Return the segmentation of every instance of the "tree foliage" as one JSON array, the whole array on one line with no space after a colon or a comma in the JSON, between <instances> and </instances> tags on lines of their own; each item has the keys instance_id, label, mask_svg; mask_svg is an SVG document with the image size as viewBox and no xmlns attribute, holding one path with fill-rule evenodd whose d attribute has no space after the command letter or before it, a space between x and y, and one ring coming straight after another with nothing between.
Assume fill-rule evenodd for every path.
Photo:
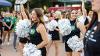
<instances>
[{"instance_id":1,"label":"tree foliage","mask_svg":"<svg viewBox=\"0 0 100 56\"><path fill-rule=\"evenodd\" d=\"M29 1L30 7L30 8L41 7L43 7L45 4L47 7L51 6L51 4L50 0L31 0Z\"/></svg>"},{"instance_id":2,"label":"tree foliage","mask_svg":"<svg viewBox=\"0 0 100 56\"><path fill-rule=\"evenodd\" d=\"M29 2L29 7L32 8L43 7L45 4L47 7L51 6L51 4L50 0L28 0L27 5ZM6 0L12 3L14 7L15 0Z\"/></svg>"},{"instance_id":3,"label":"tree foliage","mask_svg":"<svg viewBox=\"0 0 100 56\"><path fill-rule=\"evenodd\" d=\"M91 9L92 11L92 5L90 1L88 1L85 3L85 7L88 13Z\"/></svg>"}]
</instances>

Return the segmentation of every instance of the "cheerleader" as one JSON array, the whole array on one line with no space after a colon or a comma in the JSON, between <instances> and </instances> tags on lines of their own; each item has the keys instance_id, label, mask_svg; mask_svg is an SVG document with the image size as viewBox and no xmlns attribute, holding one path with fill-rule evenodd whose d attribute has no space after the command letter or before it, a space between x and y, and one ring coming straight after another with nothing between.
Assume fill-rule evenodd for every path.
<instances>
[{"instance_id":1,"label":"cheerleader","mask_svg":"<svg viewBox=\"0 0 100 56\"><path fill-rule=\"evenodd\" d=\"M54 13L52 13L52 17L49 18L50 22L47 24L50 26L47 27L49 31L49 33L51 36L52 41L51 45L54 45L55 49L55 56L58 56L61 52L59 50L60 43L61 43L59 34L58 21L60 17L61 19L61 13L62 12L58 11Z\"/></svg>"},{"instance_id":2,"label":"cheerleader","mask_svg":"<svg viewBox=\"0 0 100 56\"><path fill-rule=\"evenodd\" d=\"M66 36L65 39L65 44L66 56L72 56L73 53L74 55L75 56L80 56L80 52L76 52L71 49L68 45L67 43L68 39L75 35L77 35L81 40L84 35L86 30L84 25L79 22L76 20L77 16L77 11L76 10L72 10L70 14L70 18L69 21L70 19L71 29L71 33Z\"/></svg>"},{"instance_id":3,"label":"cheerleader","mask_svg":"<svg viewBox=\"0 0 100 56\"><path fill-rule=\"evenodd\" d=\"M31 20L32 22L30 34L30 41L31 43L36 45L39 50L41 50L42 54L42 56L46 56L46 48L45 47L48 43L48 35L46 31L46 29L43 22L43 13L40 8L36 8L32 10L31 15Z\"/></svg>"},{"instance_id":4,"label":"cheerleader","mask_svg":"<svg viewBox=\"0 0 100 56\"><path fill-rule=\"evenodd\" d=\"M52 43L51 36L49 33L48 26L48 24L50 20L49 21L50 15L50 13L45 13L43 17L45 26L46 28L46 32L47 30L49 42L47 46L46 45L47 55L46 56L50 55L49 54L49 51Z\"/></svg>"},{"instance_id":5,"label":"cheerleader","mask_svg":"<svg viewBox=\"0 0 100 56\"><path fill-rule=\"evenodd\" d=\"M66 36L71 33L71 29L70 25L71 25L69 20L68 17L68 13L67 15L67 19L66 16L66 12L62 12L61 14L61 18L58 22L58 26L60 31L60 35L61 34L63 38L62 39L64 43L65 41L65 36Z\"/></svg>"},{"instance_id":6,"label":"cheerleader","mask_svg":"<svg viewBox=\"0 0 100 56\"><path fill-rule=\"evenodd\" d=\"M77 12L78 17L77 18L80 23L84 24L87 29L89 22L89 20L87 16L87 10L85 8L85 1L83 0L81 0L82 4L82 8L78 10L78 14Z\"/></svg>"},{"instance_id":7,"label":"cheerleader","mask_svg":"<svg viewBox=\"0 0 100 56\"><path fill-rule=\"evenodd\" d=\"M22 27L24 27L28 26L26 25L32 22L30 22L26 24L27 21L29 21L28 18L29 20L28 14L27 16L23 5L19 5L21 6L21 11L17 13L18 23L17 21L16 25L15 29L16 27L15 32L16 32L15 35L13 43L14 44L14 48L17 48L15 47L16 45L17 36L19 38L19 42L18 44L17 51L20 53L18 54L23 56L23 52L24 44L26 44L26 42L29 42L28 33L30 32L25 32L26 30ZM21 26L21 30L20 28ZM24 22L25 22L25 23L24 24ZM24 25L25 26L23 26L23 25ZM23 29L22 30L22 28L23 28ZM27 33L27 34L26 35L26 33ZM25 41L26 40L28 41Z\"/></svg>"}]
</instances>

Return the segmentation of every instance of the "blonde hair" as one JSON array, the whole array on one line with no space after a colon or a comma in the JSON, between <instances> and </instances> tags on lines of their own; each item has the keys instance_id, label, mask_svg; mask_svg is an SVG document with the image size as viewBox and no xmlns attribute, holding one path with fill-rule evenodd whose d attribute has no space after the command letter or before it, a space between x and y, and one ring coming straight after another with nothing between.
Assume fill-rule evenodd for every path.
<instances>
[{"instance_id":1,"label":"blonde hair","mask_svg":"<svg viewBox=\"0 0 100 56\"><path fill-rule=\"evenodd\" d=\"M61 17L61 11L57 11L54 13L58 16L56 17L60 19Z\"/></svg>"}]
</instances>

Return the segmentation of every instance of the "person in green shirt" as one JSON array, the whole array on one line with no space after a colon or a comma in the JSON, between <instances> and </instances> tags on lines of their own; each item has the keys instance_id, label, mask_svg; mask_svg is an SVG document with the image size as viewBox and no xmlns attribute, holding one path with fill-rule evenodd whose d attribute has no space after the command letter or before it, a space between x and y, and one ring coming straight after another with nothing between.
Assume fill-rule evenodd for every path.
<instances>
[{"instance_id":1,"label":"person in green shirt","mask_svg":"<svg viewBox=\"0 0 100 56\"><path fill-rule=\"evenodd\" d=\"M17 16L16 18L13 14L11 17L10 15L12 25L11 29L14 31L15 31L16 22L17 20Z\"/></svg>"},{"instance_id":2,"label":"person in green shirt","mask_svg":"<svg viewBox=\"0 0 100 56\"><path fill-rule=\"evenodd\" d=\"M11 24L12 22L12 28L11 26L12 30L13 31L10 31L14 33L13 44L14 49L16 49L16 45L17 37L15 30L16 28L16 24L18 21L18 17L16 12L14 10L11 17L10 15L10 17L12 21Z\"/></svg>"},{"instance_id":3,"label":"person in green shirt","mask_svg":"<svg viewBox=\"0 0 100 56\"><path fill-rule=\"evenodd\" d=\"M10 17L9 17L11 14L7 12L7 14L6 12L3 20L2 19L4 28L3 35L3 44L5 42L6 36L7 36L7 39L8 43L7 44L9 45L10 33L10 32L12 25L11 21L12 23L12 21ZM7 35L8 34L8 37Z\"/></svg>"}]
</instances>

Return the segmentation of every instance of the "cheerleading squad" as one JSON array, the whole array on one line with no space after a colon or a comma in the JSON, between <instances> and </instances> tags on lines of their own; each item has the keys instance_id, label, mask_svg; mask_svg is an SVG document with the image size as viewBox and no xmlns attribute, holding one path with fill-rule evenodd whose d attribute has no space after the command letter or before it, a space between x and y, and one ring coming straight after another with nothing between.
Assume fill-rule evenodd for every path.
<instances>
[{"instance_id":1,"label":"cheerleading squad","mask_svg":"<svg viewBox=\"0 0 100 56\"><path fill-rule=\"evenodd\" d=\"M62 43L64 44L66 53L66 56L81 56L81 53L84 53L84 56L95 56L100 55L99 41L99 35L100 29L98 17L96 12L99 14L100 11L95 9L95 8L99 5L95 5L96 7L93 7L93 10L97 11L95 12L92 11L92 10L87 13L87 12L84 6L84 1L82 1L82 9L76 10L70 10L62 11L58 10L54 12L45 12L40 8L35 8L28 14L25 10L24 6L22 4L21 7L21 11L17 13L16 12L16 17L13 13L12 15L14 15L10 17L9 18L10 14L2 13L6 15L0 18L3 18L1 22L3 23L3 27L4 29L3 34L4 34L2 38L1 38L4 44L6 34L8 33L8 37L7 41L9 42L10 35L9 35L11 30L13 29L14 35L14 40L13 44L15 49L20 53L20 56L48 56L49 51L49 47L50 49L51 45L54 45L55 47L55 56L59 56L59 54L63 51L59 51L59 47L61 44ZM18 47L16 46L16 42L18 36L19 42ZM100 2L99 0L96 0L95 3L96 4L96 2ZM84 45L83 43L84 41ZM1 31L2 33L2 30ZM97 44L99 45L96 45Z\"/></svg>"}]
</instances>

